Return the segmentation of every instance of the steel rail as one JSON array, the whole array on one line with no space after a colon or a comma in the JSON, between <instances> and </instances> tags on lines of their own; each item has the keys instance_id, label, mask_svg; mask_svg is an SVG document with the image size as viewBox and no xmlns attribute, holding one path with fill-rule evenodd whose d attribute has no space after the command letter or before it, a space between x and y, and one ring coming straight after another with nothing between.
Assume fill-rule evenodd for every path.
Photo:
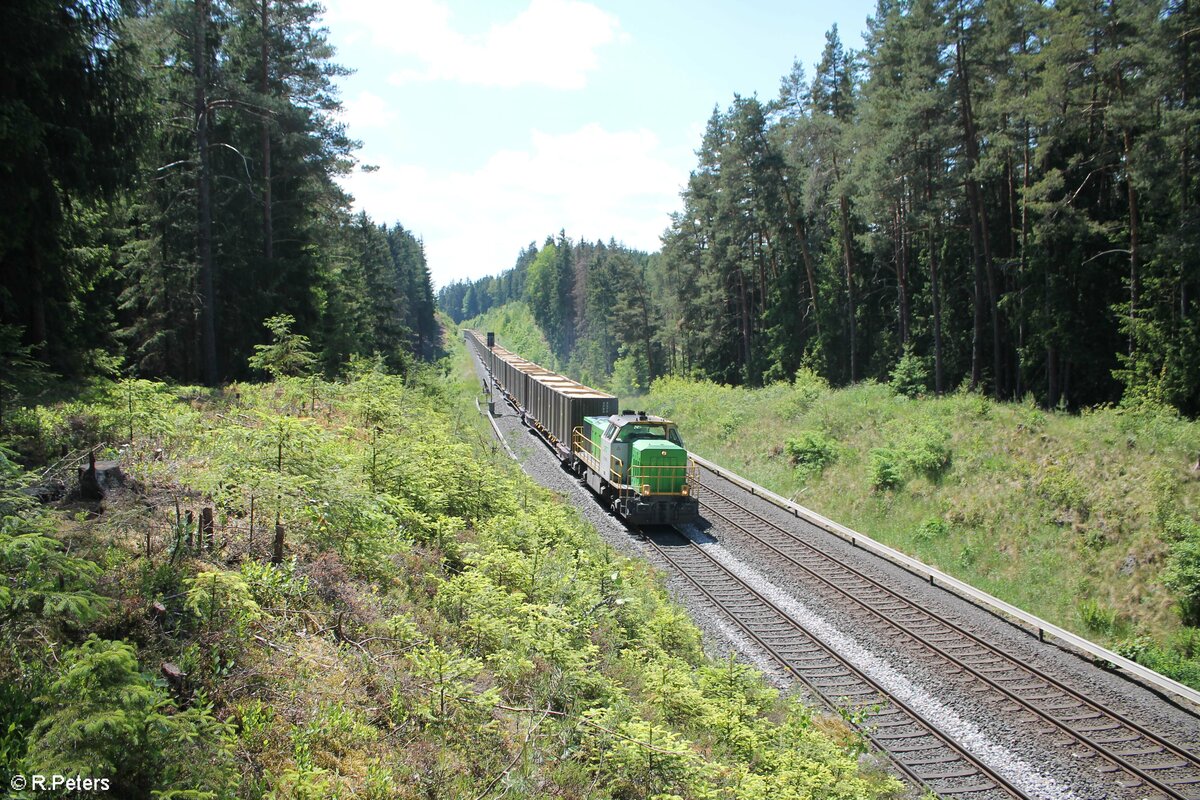
<instances>
[{"instance_id":1,"label":"steel rail","mask_svg":"<svg viewBox=\"0 0 1200 800\"><path fill-rule=\"evenodd\" d=\"M957 794L972 795L982 791L999 791L1012 797L1024 800L1030 797L988 766L953 742L944 734L925 720L911 707L891 694L873 679L856 668L810 633L790 615L698 546L687 536L677 533L687 544L688 551L700 554L707 564L716 568L723 577L777 615L779 622L797 632L849 675L868 687L884 701L893 705L911 720L912 725L922 730L952 754L952 758L935 760L943 764L958 760L969 766L994 785L988 787L959 787ZM840 712L839 707L812 682L805 679L800 668L767 642L731 609L711 592L697 577L649 535L644 538L661 557L772 658L797 678L811 686L825 704L833 711ZM905 774L920 785L944 796L956 795L954 787L937 787L928 776L923 776L911 765L907 764L863 725L858 725L863 734Z\"/></svg>"},{"instance_id":2,"label":"steel rail","mask_svg":"<svg viewBox=\"0 0 1200 800\"><path fill-rule=\"evenodd\" d=\"M850 543L882 558L929 582L1002 616L1025 623L1037 631L1040 639L1048 635L1079 650L1091 658L1106 662L1123 671L1138 677L1156 689L1185 701L1195 708L1200 707L1200 691L1184 685L1084 638L978 589L952 576L902 553L867 536L777 494L691 451L692 458L700 465L717 476Z\"/></svg>"},{"instance_id":3,"label":"steel rail","mask_svg":"<svg viewBox=\"0 0 1200 800\"><path fill-rule=\"evenodd\" d=\"M1184 781L1168 782L1150 772L1162 767L1143 767L1133 763L1124 756L1037 706L938 644L925 638L906 625L902 625L831 579L799 561L737 522L700 497L701 504L725 521L787 561L921 645L1058 729L1074 740L1098 753L1114 766L1177 800L1190 800L1196 796L1183 794L1175 787L1200 783L1200 758L1131 720L1091 699L1038 669L1018 661L972 633L934 612L917 605L863 572L835 559L781 526L748 509L708 484L701 483L700 487L733 508L781 534L824 562L881 592L888 601L900 603L906 610L928 618L983 650L985 655L995 656L1008 664L1008 668L1044 682L1089 711L1105 717L1137 734L1160 750L1156 753L1139 752L1140 755L1169 755L1185 761L1176 767L1189 767L1199 773Z\"/></svg>"}]
</instances>

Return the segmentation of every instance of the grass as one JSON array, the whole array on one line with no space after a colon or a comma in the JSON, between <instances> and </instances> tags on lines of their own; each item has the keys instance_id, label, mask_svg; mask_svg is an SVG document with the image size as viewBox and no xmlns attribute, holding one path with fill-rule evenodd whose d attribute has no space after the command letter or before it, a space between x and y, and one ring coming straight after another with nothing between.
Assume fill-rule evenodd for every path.
<instances>
[{"instance_id":1,"label":"grass","mask_svg":"<svg viewBox=\"0 0 1200 800\"><path fill-rule=\"evenodd\" d=\"M538 327L528 306L523 302L513 302L491 309L483 315L462 322L460 327L485 333L491 331L496 333L498 345L548 369L557 370L562 367L554 356L544 335Z\"/></svg>"},{"instance_id":2,"label":"grass","mask_svg":"<svg viewBox=\"0 0 1200 800\"><path fill-rule=\"evenodd\" d=\"M1162 519L1195 518L1200 504L1200 482L1190 468L1200 447L1200 424L1157 411L1100 408L1078 415L1041 410L1030 403L997 403L971 393L911 399L873 382L834 391L815 376L801 373L794 382L747 390L676 378L657 380L646 396L621 400L676 419L690 448L754 481L1057 624L1112 646L1140 640L1174 653L1172 642L1187 633L1178 613L1177 595L1162 582L1172 543Z\"/></svg>"}]
</instances>

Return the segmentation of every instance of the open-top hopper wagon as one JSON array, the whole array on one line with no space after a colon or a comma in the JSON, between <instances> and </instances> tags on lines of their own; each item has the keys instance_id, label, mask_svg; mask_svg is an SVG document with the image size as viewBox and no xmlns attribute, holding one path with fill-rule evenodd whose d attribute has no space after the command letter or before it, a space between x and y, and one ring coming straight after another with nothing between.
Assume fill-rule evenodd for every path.
<instances>
[{"instance_id":1,"label":"open-top hopper wagon","mask_svg":"<svg viewBox=\"0 0 1200 800\"><path fill-rule=\"evenodd\" d=\"M468 331L465 338L488 372L488 391L501 396L552 449L565 466L580 478L617 513L632 524L673 524L698 520L698 503L692 495L695 468L672 421L640 412L618 411L618 399L546 369L496 345L494 335Z\"/></svg>"}]
</instances>

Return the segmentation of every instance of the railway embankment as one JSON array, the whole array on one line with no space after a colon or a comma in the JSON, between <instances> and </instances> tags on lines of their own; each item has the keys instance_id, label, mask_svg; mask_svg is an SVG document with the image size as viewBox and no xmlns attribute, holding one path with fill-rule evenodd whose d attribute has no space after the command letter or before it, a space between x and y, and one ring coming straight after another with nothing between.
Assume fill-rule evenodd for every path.
<instances>
[{"instance_id":1,"label":"railway embankment","mask_svg":"<svg viewBox=\"0 0 1200 800\"><path fill-rule=\"evenodd\" d=\"M709 635L712 648L732 647L776 674L804 681L809 695L820 697L877 734L899 768L946 796L1142 797L1147 790L1171 797L1189 797L1200 770L1194 756L1200 736L1195 716L1154 692L1106 671L973 604L930 585L927 579L854 546L707 470L699 493L706 521L681 535L651 532L642 540L610 521L597 524L612 542L666 567L669 583ZM563 492L580 491L544 448L525 433L515 416L501 413L496 426L518 450L527 471ZM935 745L920 742L922 725L960 753L933 752ZM587 515L589 498L580 497Z\"/></svg>"},{"instance_id":2,"label":"railway embankment","mask_svg":"<svg viewBox=\"0 0 1200 800\"><path fill-rule=\"evenodd\" d=\"M909 398L880 383L835 389L802 372L794 383L747 389L665 378L635 402L676 418L691 448L762 485L1021 608L1193 686L1200 687L1200 632L1194 598L1200 597L1196 554L1200 551L1200 473L1193 469L1200 446L1200 424L1154 408L1103 408L1077 414L1047 411L1029 404L1000 403L966 392L939 398Z\"/></svg>"}]
</instances>

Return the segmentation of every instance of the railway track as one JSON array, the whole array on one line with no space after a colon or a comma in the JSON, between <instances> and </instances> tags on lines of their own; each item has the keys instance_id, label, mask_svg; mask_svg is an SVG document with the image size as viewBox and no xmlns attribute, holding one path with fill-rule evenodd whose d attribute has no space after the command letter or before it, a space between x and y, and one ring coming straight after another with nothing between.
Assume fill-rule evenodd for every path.
<instances>
[{"instance_id":1,"label":"railway track","mask_svg":"<svg viewBox=\"0 0 1200 800\"><path fill-rule=\"evenodd\" d=\"M809 634L793 617L728 569L682 533L646 533L646 541L729 620L788 671L814 688L831 708L855 721L866 736L915 782L943 797L984 799L1029 797L920 718L919 714Z\"/></svg>"},{"instance_id":2,"label":"railway track","mask_svg":"<svg viewBox=\"0 0 1200 800\"><path fill-rule=\"evenodd\" d=\"M742 506L711 483L700 482L698 494L706 519L724 521L800 572L939 657L979 689L1003 698L1003 711L1057 739L1056 744L1065 747L1081 747L1105 762L1095 770L1110 774L1125 789L1151 789L1173 800L1200 800L1200 757L1061 683L1053 677L1015 659L934 612L921 608L866 574L835 559L803 540L800 536Z\"/></svg>"}]
</instances>

